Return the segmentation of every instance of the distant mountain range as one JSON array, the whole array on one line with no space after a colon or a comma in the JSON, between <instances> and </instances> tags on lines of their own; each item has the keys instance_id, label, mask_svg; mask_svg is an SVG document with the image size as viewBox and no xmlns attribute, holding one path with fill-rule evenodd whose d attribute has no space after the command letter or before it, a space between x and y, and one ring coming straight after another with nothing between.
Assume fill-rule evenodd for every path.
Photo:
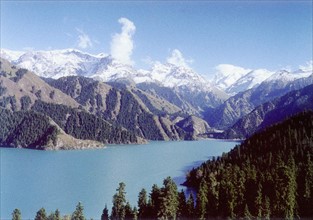
<instances>
[{"instance_id":1,"label":"distant mountain range","mask_svg":"<svg viewBox=\"0 0 313 220\"><path fill-rule=\"evenodd\" d=\"M251 70L224 64L217 67L217 73L211 82L188 67L175 65L168 63L155 62L150 70L137 70L132 66L119 63L110 56L103 54L93 55L73 49L46 51L19 52L1 49L0 98L0 107L14 112L21 111L27 111L36 112L44 115L58 126L57 130L78 140L92 140L101 143L141 143L147 140L170 140L195 139L206 136L220 130L225 130L224 137L234 137L239 138L246 137L263 127L279 121L279 117L275 120L268 120L266 114L282 105L278 99L298 100L292 92L313 84L312 64L295 71L282 70L274 72L263 69ZM81 126L84 120L91 121L97 124L94 130ZM297 106L297 111L290 111L288 115L304 110L310 105L302 104ZM267 111L258 112L267 105L272 102L272 108ZM6 143L1 137L0 142ZM100 134L100 130L106 130ZM31 116L37 117L35 113Z\"/></svg>"}]
</instances>

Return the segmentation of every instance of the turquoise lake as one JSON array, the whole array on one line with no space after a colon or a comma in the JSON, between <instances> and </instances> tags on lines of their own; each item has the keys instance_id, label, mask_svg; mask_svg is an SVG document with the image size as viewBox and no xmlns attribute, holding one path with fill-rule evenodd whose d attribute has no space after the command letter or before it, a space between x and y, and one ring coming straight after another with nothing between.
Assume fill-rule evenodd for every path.
<instances>
[{"instance_id":1,"label":"turquoise lake","mask_svg":"<svg viewBox=\"0 0 313 220\"><path fill-rule=\"evenodd\" d=\"M131 205L137 205L137 199L139 191L144 188L150 193L152 185L156 184L161 187L165 177L171 176L178 186L184 182L187 171L207 160L214 156L218 156L234 147L238 142L215 140L202 140L200 141L154 142L143 145L114 145L103 149L91 150L63 151L40 151L20 149L0 148L1 164L1 219L11 219L11 213L16 208L20 208L23 219L34 219L36 212L43 206L48 214L58 208L62 215L71 214L80 200L83 204L85 217L99 219L106 204L111 211L112 197L120 181L126 184L126 196Z\"/></svg>"}]
</instances>

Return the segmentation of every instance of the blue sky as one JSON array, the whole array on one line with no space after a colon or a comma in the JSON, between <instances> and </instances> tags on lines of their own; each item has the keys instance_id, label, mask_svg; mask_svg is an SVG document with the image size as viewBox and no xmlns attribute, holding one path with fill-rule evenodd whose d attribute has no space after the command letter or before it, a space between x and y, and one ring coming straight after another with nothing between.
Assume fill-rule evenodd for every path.
<instances>
[{"instance_id":1,"label":"blue sky","mask_svg":"<svg viewBox=\"0 0 313 220\"><path fill-rule=\"evenodd\" d=\"M200 73L205 74L213 74L215 65L224 64L231 64L253 69L264 68L275 70L289 66L294 69L312 59L312 1L169 1L152 1L148 2L140 1L34 1L5 1L1 0L1 48L16 50L24 50L28 49L41 50L76 48L94 54L116 52L117 56L125 57L138 68L148 68L148 62L157 60L164 62L170 57L173 50L179 51L178 58ZM127 18L124 20L119 22L119 18ZM126 32L120 32L123 26ZM119 54L119 50L125 50ZM122 46L118 47L120 41Z\"/></svg>"}]
</instances>

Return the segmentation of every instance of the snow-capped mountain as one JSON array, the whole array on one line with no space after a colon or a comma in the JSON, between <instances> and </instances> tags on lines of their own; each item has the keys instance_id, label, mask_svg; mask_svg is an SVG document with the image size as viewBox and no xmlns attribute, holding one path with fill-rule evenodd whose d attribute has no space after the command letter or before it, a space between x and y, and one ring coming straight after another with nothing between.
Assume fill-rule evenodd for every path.
<instances>
[{"instance_id":1,"label":"snow-capped mountain","mask_svg":"<svg viewBox=\"0 0 313 220\"><path fill-rule=\"evenodd\" d=\"M295 71L280 70L275 72L264 69L260 69L252 70L227 64L221 64L216 67L217 72L216 72L212 82L213 85L223 90L230 95L234 95L247 90L259 86L263 82L269 83L274 85L278 83L283 85L301 78L309 77L312 73L312 62L310 62L305 66L300 67L299 70Z\"/></svg>"},{"instance_id":2,"label":"snow-capped mountain","mask_svg":"<svg viewBox=\"0 0 313 220\"><path fill-rule=\"evenodd\" d=\"M159 62L155 62L149 74L153 82L158 83L166 87L174 88L181 87L187 87L193 90L212 91L213 85L205 79L190 68L189 67L179 66L169 63L163 64Z\"/></svg>"},{"instance_id":3,"label":"snow-capped mountain","mask_svg":"<svg viewBox=\"0 0 313 220\"><path fill-rule=\"evenodd\" d=\"M258 70L253 70L244 75L236 81L226 89L226 92L230 94L236 94L240 92L245 91L249 89L253 88L259 85L265 80L274 74L274 72L269 71L265 69L256 69Z\"/></svg>"},{"instance_id":4,"label":"snow-capped mountain","mask_svg":"<svg viewBox=\"0 0 313 220\"><path fill-rule=\"evenodd\" d=\"M103 54L95 55L88 54L75 49L70 49L46 51L37 51L19 52L3 49L1 49L1 57L5 58L18 67L25 68L33 72L42 77L52 78L56 79L61 77L75 75L93 78L106 82L125 81L131 82L136 84L145 82L146 83L155 83L165 87L175 88L177 87L186 86L191 89L205 91L212 91L212 85L200 75L188 67L174 65L169 63L163 64L159 62L155 62L151 70L136 70L133 66L120 63L108 55Z\"/></svg>"},{"instance_id":5,"label":"snow-capped mountain","mask_svg":"<svg viewBox=\"0 0 313 220\"><path fill-rule=\"evenodd\" d=\"M213 85L225 91L226 91L242 77L251 71L250 69L244 69L244 68L228 64L220 64L215 68L216 70L216 72L212 81Z\"/></svg>"},{"instance_id":6,"label":"snow-capped mountain","mask_svg":"<svg viewBox=\"0 0 313 220\"><path fill-rule=\"evenodd\" d=\"M105 55L101 54L96 56L73 49L58 50L48 51L38 51L18 52L7 50L1 49L1 57L5 58L15 65L19 67L27 69L33 72L42 77L59 78L64 76L77 75L90 75L97 64Z\"/></svg>"},{"instance_id":7,"label":"snow-capped mountain","mask_svg":"<svg viewBox=\"0 0 313 220\"><path fill-rule=\"evenodd\" d=\"M274 83L275 82L286 83L297 80L298 79L308 77L311 75L313 70L308 68L306 69L299 69L295 71L281 70L276 72L270 77L265 80L265 82L270 82Z\"/></svg>"}]
</instances>

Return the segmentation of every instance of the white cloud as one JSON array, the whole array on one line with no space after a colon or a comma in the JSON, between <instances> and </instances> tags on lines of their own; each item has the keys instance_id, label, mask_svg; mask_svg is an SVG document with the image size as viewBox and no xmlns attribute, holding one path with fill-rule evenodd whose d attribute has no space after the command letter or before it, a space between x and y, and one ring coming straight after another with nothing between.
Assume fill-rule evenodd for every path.
<instances>
[{"instance_id":1,"label":"white cloud","mask_svg":"<svg viewBox=\"0 0 313 220\"><path fill-rule=\"evenodd\" d=\"M236 66L229 64L219 64L219 65L215 67L216 71L219 73L223 74L224 76L235 75L239 75L237 76L243 75L251 71L250 69L246 69L238 66Z\"/></svg>"},{"instance_id":2,"label":"white cloud","mask_svg":"<svg viewBox=\"0 0 313 220\"><path fill-rule=\"evenodd\" d=\"M178 49L174 49L169 57L167 57L167 62L171 64L177 65L178 66L189 67L188 63L189 64L193 63L193 60L191 59L186 60L183 56L183 55Z\"/></svg>"},{"instance_id":3,"label":"white cloud","mask_svg":"<svg viewBox=\"0 0 313 220\"><path fill-rule=\"evenodd\" d=\"M112 36L111 47L111 53L112 57L123 63L132 65L135 63L134 62L131 58L132 53L134 48L134 43L132 37L134 34L136 30L136 28L133 22L126 18L121 17L118 21L122 26L122 28L121 33L116 33Z\"/></svg>"},{"instance_id":4,"label":"white cloud","mask_svg":"<svg viewBox=\"0 0 313 220\"><path fill-rule=\"evenodd\" d=\"M92 41L88 35L81 30L77 28L76 30L79 32L77 43L77 46L82 49L84 49L92 47L93 45Z\"/></svg>"}]
</instances>

